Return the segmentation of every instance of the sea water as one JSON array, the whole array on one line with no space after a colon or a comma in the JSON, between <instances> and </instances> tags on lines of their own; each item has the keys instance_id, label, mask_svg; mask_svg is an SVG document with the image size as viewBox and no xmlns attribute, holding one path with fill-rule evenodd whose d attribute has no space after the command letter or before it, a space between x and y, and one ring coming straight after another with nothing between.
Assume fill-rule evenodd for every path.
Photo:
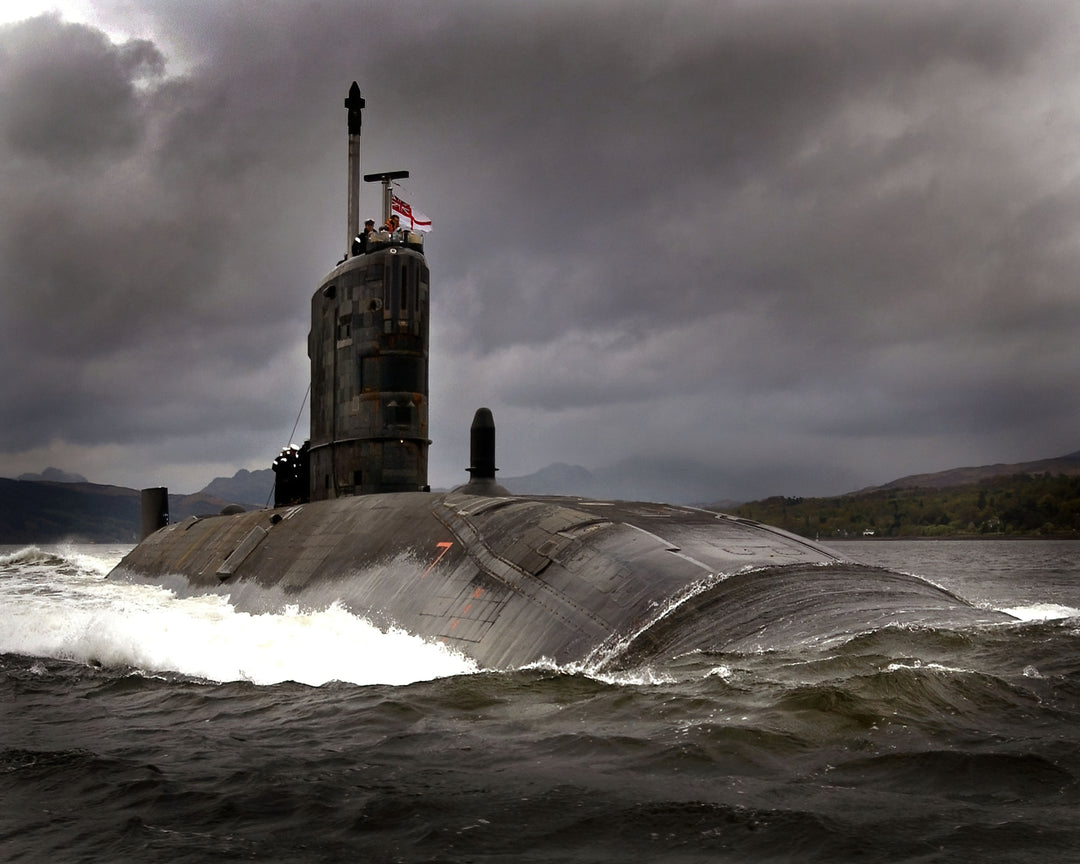
<instances>
[{"instance_id":1,"label":"sea water","mask_svg":"<svg viewBox=\"0 0 1080 864\"><path fill-rule=\"evenodd\" d=\"M696 653L610 675L549 665L498 673L401 632L384 633L339 607L256 616L238 612L217 598L178 598L159 588L114 583L104 578L126 546L0 547L0 861L671 861L790 862L824 861L1075 861L1080 837L1080 541L861 541L835 545L848 558L924 576L982 606L1009 611L1016 623L956 629L884 626L836 644L708 655Z\"/></svg>"}]
</instances>

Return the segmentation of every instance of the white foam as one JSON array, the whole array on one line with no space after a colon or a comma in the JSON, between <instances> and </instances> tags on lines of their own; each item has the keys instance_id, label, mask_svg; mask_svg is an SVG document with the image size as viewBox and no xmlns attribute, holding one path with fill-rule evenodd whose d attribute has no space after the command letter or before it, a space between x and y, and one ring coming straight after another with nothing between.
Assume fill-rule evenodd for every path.
<instances>
[{"instance_id":1,"label":"white foam","mask_svg":"<svg viewBox=\"0 0 1080 864\"><path fill-rule=\"evenodd\" d=\"M923 670L928 670L936 672L945 672L953 674L973 674L973 670L957 667L953 667L933 662L924 662L920 660L914 660L905 662L897 661L890 663L885 667L885 671L889 672Z\"/></svg>"},{"instance_id":2,"label":"white foam","mask_svg":"<svg viewBox=\"0 0 1080 864\"><path fill-rule=\"evenodd\" d=\"M1028 622L1066 619L1080 617L1080 609L1058 604L1046 603L1040 603L1031 605L1007 608L1000 610L1022 621Z\"/></svg>"},{"instance_id":3,"label":"white foam","mask_svg":"<svg viewBox=\"0 0 1080 864\"><path fill-rule=\"evenodd\" d=\"M220 597L176 598L171 592L155 587L116 583L103 578L113 562L112 556L100 557L83 550L57 550L65 567L43 561L44 556L26 555L13 571L11 560L0 582L0 652L133 667L149 672L171 671L220 682L242 680L266 685L290 680L317 686L334 680L359 684L401 684L478 671L474 662L440 644L432 644L401 631L382 632L367 621L335 605L323 611L254 615L238 611Z\"/></svg>"}]
</instances>

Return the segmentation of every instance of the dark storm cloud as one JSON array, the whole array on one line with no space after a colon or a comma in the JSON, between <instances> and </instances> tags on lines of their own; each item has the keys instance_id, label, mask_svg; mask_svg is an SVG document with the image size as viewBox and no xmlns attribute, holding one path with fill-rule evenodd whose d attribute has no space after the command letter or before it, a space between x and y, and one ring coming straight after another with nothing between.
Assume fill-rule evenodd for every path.
<instances>
[{"instance_id":1,"label":"dark storm cloud","mask_svg":"<svg viewBox=\"0 0 1080 864\"><path fill-rule=\"evenodd\" d=\"M161 76L165 65L161 53L146 40L132 40L122 46L113 46L103 34L86 26L61 23L57 18L45 16L8 29L3 40L4 77L0 83L0 121L3 138L14 155L44 160L59 170L95 157L121 157L137 143L143 130L137 85L140 81Z\"/></svg>"},{"instance_id":2,"label":"dark storm cloud","mask_svg":"<svg viewBox=\"0 0 1080 864\"><path fill-rule=\"evenodd\" d=\"M266 105L244 107L240 97L199 76L171 80L164 75L161 51L142 40L116 45L92 29L46 16L2 31L4 83L0 104L8 150L4 163L4 367L21 371L4 382L4 405L19 422L3 425L4 447L23 450L56 437L78 444L125 443L152 436L185 435L184 430L226 430L237 422L259 429L282 425L282 406L249 380L293 348L303 326L282 316L294 312L291 294L309 275L285 257L260 255L287 207L275 197L288 193L289 179L279 182L282 129L287 124ZM295 407L304 387L293 379L288 397ZM256 147L256 124L267 135L268 146ZM263 189L268 173L276 182ZM227 458L249 458L234 451Z\"/></svg>"},{"instance_id":3,"label":"dark storm cloud","mask_svg":"<svg viewBox=\"0 0 1080 864\"><path fill-rule=\"evenodd\" d=\"M308 292L344 249L343 94L354 77L365 95L364 171L410 169L405 195L436 220L428 246L433 275L432 482L459 480L471 410L485 402L497 411L502 463L520 474L557 460L600 466L678 443L681 456L714 464L731 486L717 496L833 491L965 461L1017 461L1071 450L1080 309L1073 284L1078 262L1076 162L1078 66L1070 46L1077 19L1069 4L775 2L743 3L184 3L117 9L116 20L140 38L117 44L92 27L44 17L0 29L0 144L3 319L6 409L0 448L14 453L46 440L100 446L168 439L177 456L212 448L222 463L267 461L291 426L307 378L303 357Z\"/></svg>"},{"instance_id":4,"label":"dark storm cloud","mask_svg":"<svg viewBox=\"0 0 1080 864\"><path fill-rule=\"evenodd\" d=\"M1012 45L997 26L972 27L960 11L942 16L772 4L665 8L630 4L614 22L609 10L587 7L572 18L533 16L534 8L517 6L521 21L511 23L497 15L485 30L436 31L442 44L417 45L416 56L436 53L464 58L436 78L414 65L408 92L425 92L429 113L448 103L460 104L483 152L481 160L451 147L451 161L481 173L483 223L499 260L479 286L484 344L548 340L576 322L602 320L619 325L665 322L745 303L745 292L769 288L801 297L823 289L807 271L807 253L829 256L822 264L850 267L851 221L870 222L861 239L885 246L896 242L893 232L922 202L878 198L866 182L898 157L863 145L845 125L819 145L822 125L885 87L899 91L889 100L904 113L912 76L924 82L940 64L971 66L983 77L1016 67L1031 44ZM496 302L515 261L534 265L526 272L528 313Z\"/></svg>"}]
</instances>

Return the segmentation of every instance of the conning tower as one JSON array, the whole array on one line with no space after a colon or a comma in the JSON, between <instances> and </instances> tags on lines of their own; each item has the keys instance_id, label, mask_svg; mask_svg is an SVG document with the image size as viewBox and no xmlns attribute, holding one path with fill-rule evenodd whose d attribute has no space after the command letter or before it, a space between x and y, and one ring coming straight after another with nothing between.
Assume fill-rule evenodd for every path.
<instances>
[{"instance_id":1,"label":"conning tower","mask_svg":"<svg viewBox=\"0 0 1080 864\"><path fill-rule=\"evenodd\" d=\"M354 81L345 104L349 114L349 177L346 257L324 279L313 295L308 347L311 369L310 450L310 499L317 500L369 493L427 490L428 438L429 276L421 235L410 231L376 231L359 235L358 202L360 113L365 104ZM390 182L409 173L401 171L364 176L364 180L383 183L383 220L390 219Z\"/></svg>"}]
</instances>

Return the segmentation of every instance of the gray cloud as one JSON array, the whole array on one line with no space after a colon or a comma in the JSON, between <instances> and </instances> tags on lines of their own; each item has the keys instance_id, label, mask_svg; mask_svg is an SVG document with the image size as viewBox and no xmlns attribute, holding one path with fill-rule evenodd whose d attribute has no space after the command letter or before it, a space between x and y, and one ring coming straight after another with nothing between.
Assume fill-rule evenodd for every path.
<instances>
[{"instance_id":1,"label":"gray cloud","mask_svg":"<svg viewBox=\"0 0 1080 864\"><path fill-rule=\"evenodd\" d=\"M365 95L364 170L410 169L405 193L436 220L427 251L433 274L432 482L447 485L463 478L470 412L482 403L496 410L503 470L520 475L556 460L596 466L662 454L707 462L727 484L715 497L828 493L956 464L1031 459L1076 450L1079 299L1072 285L1078 262L1076 175L1078 64L1067 35L1077 22L1070 4L773 2L350 4L183 2L97 9L140 37L119 45L94 28L47 16L0 28L0 261L4 422L0 442L0 470L42 470L40 449L114 470L117 482L202 485L209 465L264 465L285 442L307 382L304 348L309 291L344 250L344 92L355 77Z\"/></svg>"},{"instance_id":2,"label":"gray cloud","mask_svg":"<svg viewBox=\"0 0 1080 864\"><path fill-rule=\"evenodd\" d=\"M3 58L6 73L0 85L2 136L14 155L44 161L57 170L76 168L93 159L122 158L138 144L143 129L138 84L161 76L165 61L155 46L146 40L132 40L121 46L112 45L102 33L84 25L62 23L57 17L43 16L8 30Z\"/></svg>"}]
</instances>

